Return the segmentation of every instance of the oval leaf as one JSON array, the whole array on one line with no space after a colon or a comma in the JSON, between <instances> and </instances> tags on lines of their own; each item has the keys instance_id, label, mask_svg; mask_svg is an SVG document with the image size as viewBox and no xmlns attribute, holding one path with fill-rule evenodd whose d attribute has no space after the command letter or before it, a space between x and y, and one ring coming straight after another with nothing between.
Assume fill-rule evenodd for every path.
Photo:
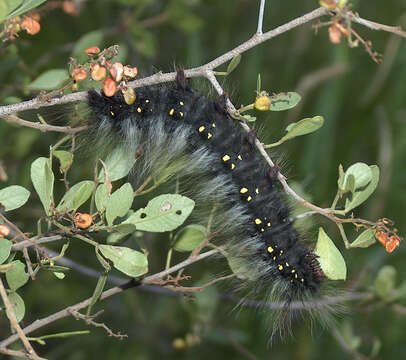
<instances>
[{"instance_id":1,"label":"oval leaf","mask_svg":"<svg viewBox=\"0 0 406 360\"><path fill-rule=\"evenodd\" d=\"M53 204L53 193L54 179L54 175L50 167L49 159L42 157L40 157L33 162L31 166L31 179L33 183L35 189L39 196L44 208L47 215L50 215L51 204Z\"/></svg>"},{"instance_id":2,"label":"oval leaf","mask_svg":"<svg viewBox=\"0 0 406 360\"><path fill-rule=\"evenodd\" d=\"M47 0L25 0L22 5L17 8L11 13L8 16L9 19L16 16L20 15L36 7L37 7L46 1ZM16 3L22 3L22 1L13 1Z\"/></svg>"},{"instance_id":3,"label":"oval leaf","mask_svg":"<svg viewBox=\"0 0 406 360\"><path fill-rule=\"evenodd\" d=\"M28 281L29 277L25 270L25 264L24 264L19 260L15 261L14 261L10 264L14 265L6 272L6 279L10 289L14 291L21 287L22 286Z\"/></svg>"},{"instance_id":4,"label":"oval leaf","mask_svg":"<svg viewBox=\"0 0 406 360\"><path fill-rule=\"evenodd\" d=\"M176 194L164 194L153 199L148 203L146 207L138 210L125 221L121 224L132 224L136 226L137 230L156 232L162 232L174 230L182 224L190 214L194 208L195 202L189 198Z\"/></svg>"},{"instance_id":5,"label":"oval leaf","mask_svg":"<svg viewBox=\"0 0 406 360\"><path fill-rule=\"evenodd\" d=\"M106 204L106 219L108 224L112 225L114 220L118 217L124 217L130 209L133 201L134 195L133 189L130 183L126 183L113 193L109 198Z\"/></svg>"},{"instance_id":6,"label":"oval leaf","mask_svg":"<svg viewBox=\"0 0 406 360\"><path fill-rule=\"evenodd\" d=\"M298 104L301 99L301 97L298 93L294 92L286 92L275 95L274 94L271 98L271 102L270 109L272 111L282 111L290 109L294 107Z\"/></svg>"},{"instance_id":7,"label":"oval leaf","mask_svg":"<svg viewBox=\"0 0 406 360\"><path fill-rule=\"evenodd\" d=\"M106 204L109 198L109 190L107 186L103 183L98 186L96 190L95 197L95 201L96 207L98 211L103 212L105 209Z\"/></svg>"},{"instance_id":8,"label":"oval leaf","mask_svg":"<svg viewBox=\"0 0 406 360\"><path fill-rule=\"evenodd\" d=\"M345 280L347 271L345 262L341 254L332 241L320 226L315 252L319 256L318 260L322 269L324 273L329 279L334 280Z\"/></svg>"},{"instance_id":9,"label":"oval leaf","mask_svg":"<svg viewBox=\"0 0 406 360\"><path fill-rule=\"evenodd\" d=\"M142 253L132 249L126 247L122 247L109 245L100 245L99 248L102 255L113 262L114 267L118 270L131 277L139 277L148 272L148 261L146 255Z\"/></svg>"},{"instance_id":10,"label":"oval leaf","mask_svg":"<svg viewBox=\"0 0 406 360\"><path fill-rule=\"evenodd\" d=\"M396 276L396 269L392 266L383 266L380 270L375 281L374 285L376 293L383 299L389 301L395 295L393 289L394 291Z\"/></svg>"},{"instance_id":11,"label":"oval leaf","mask_svg":"<svg viewBox=\"0 0 406 360\"><path fill-rule=\"evenodd\" d=\"M68 192L64 195L56 209L62 212L72 210L76 210L88 200L93 192L94 184L91 180L85 180L87 181L82 181L76 184L70 188Z\"/></svg>"},{"instance_id":12,"label":"oval leaf","mask_svg":"<svg viewBox=\"0 0 406 360\"><path fill-rule=\"evenodd\" d=\"M227 75L229 75L239 64L241 60L241 54L237 54L237 55L233 57L233 58L230 62L227 68Z\"/></svg>"},{"instance_id":13,"label":"oval leaf","mask_svg":"<svg viewBox=\"0 0 406 360\"><path fill-rule=\"evenodd\" d=\"M280 141L282 142L293 138L299 136L305 135L313 132L317 130L323 126L324 122L324 118L321 116L316 116L312 118L306 118L299 121L300 122L290 124L286 129L287 133Z\"/></svg>"},{"instance_id":14,"label":"oval leaf","mask_svg":"<svg viewBox=\"0 0 406 360\"><path fill-rule=\"evenodd\" d=\"M4 206L6 212L8 211L16 209L20 207L26 203L31 193L23 187L17 185L13 185L0 190L0 205Z\"/></svg>"},{"instance_id":15,"label":"oval leaf","mask_svg":"<svg viewBox=\"0 0 406 360\"><path fill-rule=\"evenodd\" d=\"M351 190L351 192L367 185L372 179L372 172L370 168L367 164L358 162L352 165L348 168L344 175L342 190L350 189L352 188L351 184L350 187L347 183L353 180L349 180L352 176L354 179L354 184L353 186L354 190Z\"/></svg>"},{"instance_id":16,"label":"oval leaf","mask_svg":"<svg viewBox=\"0 0 406 360\"><path fill-rule=\"evenodd\" d=\"M127 176L130 171L134 165L136 158L134 152L129 151L126 149L121 147L116 149L110 153L104 162L107 168L108 173L111 181L115 181ZM100 172L98 177L99 181L103 182L105 181L104 168Z\"/></svg>"},{"instance_id":17,"label":"oval leaf","mask_svg":"<svg viewBox=\"0 0 406 360\"><path fill-rule=\"evenodd\" d=\"M24 318L25 312L25 305L23 299L15 292L11 292L13 293L8 294L8 298L11 304L15 314L17 321L18 322L19 322ZM7 311L7 316L9 317L8 313Z\"/></svg>"},{"instance_id":18,"label":"oval leaf","mask_svg":"<svg viewBox=\"0 0 406 360\"><path fill-rule=\"evenodd\" d=\"M56 158L57 157L60 162L60 169L61 173L63 173L67 171L69 169L73 162L73 155L71 152L60 150L56 151L54 151L53 154Z\"/></svg>"},{"instance_id":19,"label":"oval leaf","mask_svg":"<svg viewBox=\"0 0 406 360\"><path fill-rule=\"evenodd\" d=\"M202 241L206 238L206 228L201 225L192 224L185 227L176 233L174 240L174 244L173 248L180 252L188 252L193 250L200 245Z\"/></svg>"},{"instance_id":20,"label":"oval leaf","mask_svg":"<svg viewBox=\"0 0 406 360\"><path fill-rule=\"evenodd\" d=\"M32 82L27 86L31 90L53 90L58 88L65 80L69 78L68 72L64 69L52 69L54 70L49 70L45 72L40 75Z\"/></svg>"},{"instance_id":21,"label":"oval leaf","mask_svg":"<svg viewBox=\"0 0 406 360\"><path fill-rule=\"evenodd\" d=\"M13 245L12 242L6 239L2 238L0 238L0 264L4 263L8 258L9 257L12 246Z\"/></svg>"},{"instance_id":22,"label":"oval leaf","mask_svg":"<svg viewBox=\"0 0 406 360\"><path fill-rule=\"evenodd\" d=\"M356 190L350 197L346 199L345 206L345 211L347 212L353 209L361 204L368 199L370 195L374 192L378 184L379 180L380 171L378 166L372 165L370 169L372 173L372 179L366 187L361 190Z\"/></svg>"},{"instance_id":23,"label":"oval leaf","mask_svg":"<svg viewBox=\"0 0 406 360\"><path fill-rule=\"evenodd\" d=\"M366 248L370 246L376 242L375 236L373 231L372 229L368 229L364 231L349 245L353 248L357 247L362 248Z\"/></svg>"}]
</instances>

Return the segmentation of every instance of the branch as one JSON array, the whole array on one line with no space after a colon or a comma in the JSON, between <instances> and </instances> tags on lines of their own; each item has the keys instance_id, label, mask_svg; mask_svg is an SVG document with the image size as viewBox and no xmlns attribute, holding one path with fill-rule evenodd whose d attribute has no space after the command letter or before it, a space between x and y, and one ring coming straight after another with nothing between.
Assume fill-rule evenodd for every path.
<instances>
[{"instance_id":1,"label":"branch","mask_svg":"<svg viewBox=\"0 0 406 360\"><path fill-rule=\"evenodd\" d=\"M257 34L259 35L263 33L262 31L263 27L264 8L265 6L266 0L260 0L260 8L258 17Z\"/></svg>"},{"instance_id":2,"label":"branch","mask_svg":"<svg viewBox=\"0 0 406 360\"><path fill-rule=\"evenodd\" d=\"M139 281L132 279L121 285L112 288L103 292L100 297L100 301L122 292L128 289L142 285L142 284L159 280L176 271L219 252L219 250L215 249L201 254L192 259L188 259L168 269L147 277ZM91 297L74 305L68 307L45 318L35 321L31 324L23 329L22 330L23 336L36 330L65 317L70 316L72 312L76 312L88 306L94 298ZM19 335L15 334L0 342L0 349L5 348L10 344L19 339Z\"/></svg>"}]
</instances>

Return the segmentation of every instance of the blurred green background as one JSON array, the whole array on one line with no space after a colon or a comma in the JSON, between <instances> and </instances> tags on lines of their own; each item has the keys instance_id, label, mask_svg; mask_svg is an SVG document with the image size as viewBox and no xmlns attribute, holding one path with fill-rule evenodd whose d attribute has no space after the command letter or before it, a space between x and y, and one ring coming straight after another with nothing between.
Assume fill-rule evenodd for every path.
<instances>
[{"instance_id":1,"label":"blurred green background","mask_svg":"<svg viewBox=\"0 0 406 360\"><path fill-rule=\"evenodd\" d=\"M383 54L383 64L377 65L361 47L350 49L345 41L337 46L330 44L326 27L320 28L318 34L307 24L263 44L243 54L241 64L228 78L218 78L236 106L251 103L255 96L257 73L261 74L263 88L270 92L297 91L303 96L300 106L288 112L258 114L257 125L259 137L266 143L278 140L290 122L317 115L325 116L325 125L316 133L290 141L274 151L290 181L298 183L316 205L329 206L335 196L338 165L348 166L358 161L381 166L381 180L377 192L362 206L355 211L356 216L374 220L383 217L393 218L401 235L406 234L406 221L403 213L406 201L406 107L404 102L406 87L406 40L384 32L377 32L358 25L353 26L361 36L373 42L373 49ZM269 345L265 312L250 308L235 309L235 304L220 296L227 288L219 286L207 289L195 298L132 290L98 304L106 310L99 320L129 336L123 340L108 337L102 329L91 328L92 334L64 339L51 339L42 347L36 346L40 354L50 359L225 359L346 359L357 357L344 347L359 345L356 350L368 356L373 346L381 344L377 359L402 359L406 351L406 310L400 303L395 305L377 301L372 304L348 303L348 313L339 317L334 330L322 329L316 323L311 330L307 321L301 320L293 324L294 336ZM26 86L45 70L65 68L78 40L92 32L101 48L120 43L122 62L137 66L141 77L160 71L173 71L174 67L190 68L204 64L246 40L255 32L259 2L251 0L100 0L75 2L81 5L79 15L73 16L63 11L59 1L48 2L41 10L41 30L35 37L24 34L14 41L3 43L0 48L0 104L29 99L36 95ZM0 119L0 160L8 176L0 180L0 188L15 183L32 189L29 177L30 163L39 156L46 156L51 145L57 142L61 135L14 126ZM63 282L44 272L35 282L24 287L21 293L26 302L27 312L23 324L27 325L39 317L43 317L91 296L97 280L72 271ZM350 282L357 280L362 272L360 291L370 291L379 269L384 265L393 265L397 271L397 285L406 277L404 245L390 255L378 244L367 249L344 250L335 226L318 216L307 237L314 238L321 223L343 251L347 264ZM353 9L364 18L386 24L406 24L406 3L402 0L352 1ZM267 0L264 32L316 8L317 1L284 1ZM12 219L27 232L36 230L36 221L42 214L39 200L31 199L28 205L12 213ZM63 319L32 335L85 329L87 325L73 319ZM76 244L70 247L69 256L74 260L100 271L93 253ZM220 260L199 262L188 270L196 281L215 275L213 264ZM162 268L167 248L156 240L149 270L156 272ZM68 107L41 110L48 123L63 125ZM91 165L78 161L70 172L71 183L92 176ZM193 83L201 91L216 96L207 81L200 78ZM5 314L0 312L0 340L7 336L9 329ZM185 339L194 344L178 350L173 345L174 339ZM333 331L340 333L346 345L340 345ZM24 119L33 120L36 113L20 114ZM349 232L351 241L356 234Z\"/></svg>"}]
</instances>

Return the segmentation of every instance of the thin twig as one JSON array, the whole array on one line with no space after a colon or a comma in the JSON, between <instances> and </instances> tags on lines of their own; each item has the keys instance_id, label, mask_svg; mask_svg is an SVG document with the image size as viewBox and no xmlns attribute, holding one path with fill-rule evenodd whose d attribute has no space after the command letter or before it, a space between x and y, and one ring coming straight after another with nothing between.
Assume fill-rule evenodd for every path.
<instances>
[{"instance_id":1,"label":"thin twig","mask_svg":"<svg viewBox=\"0 0 406 360\"><path fill-rule=\"evenodd\" d=\"M33 359L35 358L31 355L21 351L13 350L6 348L0 348L0 353L20 358L29 359ZM46 359L41 357L37 357L37 359L42 360L46 360Z\"/></svg>"},{"instance_id":2,"label":"thin twig","mask_svg":"<svg viewBox=\"0 0 406 360\"><path fill-rule=\"evenodd\" d=\"M262 28L263 30L263 25L264 11L266 0L260 0L260 8L258 18L257 32L256 33L260 35L263 33Z\"/></svg>"}]
</instances>

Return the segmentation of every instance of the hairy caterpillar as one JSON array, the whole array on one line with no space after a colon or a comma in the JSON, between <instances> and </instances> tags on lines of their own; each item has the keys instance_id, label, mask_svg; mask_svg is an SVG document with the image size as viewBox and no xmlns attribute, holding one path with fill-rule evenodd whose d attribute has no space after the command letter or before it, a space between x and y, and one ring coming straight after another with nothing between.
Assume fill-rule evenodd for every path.
<instances>
[{"instance_id":1,"label":"hairy caterpillar","mask_svg":"<svg viewBox=\"0 0 406 360\"><path fill-rule=\"evenodd\" d=\"M180 71L177 77L177 85L173 87L146 87L138 89L135 104L127 105L121 93L108 97L93 90L89 91L89 105L95 117L93 128L104 143L110 138L112 146L122 146L141 160L137 160L136 181L140 181L152 172L175 167L177 174L195 181L191 197L198 202L212 202L217 204L221 210L216 212L215 221L223 236L227 239L228 251L243 271L244 282L253 284L253 294L264 291L273 298L285 303L285 310L289 309L289 304L296 300L302 300L318 292L325 278L315 254L300 241L300 237L289 218L290 213L279 193L274 173L257 154L250 135L242 131L226 110L224 97L215 102L192 90L184 77L184 73ZM289 318L278 313L279 320ZM183 194L191 190L180 189ZM285 322L277 327L290 325Z\"/></svg>"}]
</instances>

